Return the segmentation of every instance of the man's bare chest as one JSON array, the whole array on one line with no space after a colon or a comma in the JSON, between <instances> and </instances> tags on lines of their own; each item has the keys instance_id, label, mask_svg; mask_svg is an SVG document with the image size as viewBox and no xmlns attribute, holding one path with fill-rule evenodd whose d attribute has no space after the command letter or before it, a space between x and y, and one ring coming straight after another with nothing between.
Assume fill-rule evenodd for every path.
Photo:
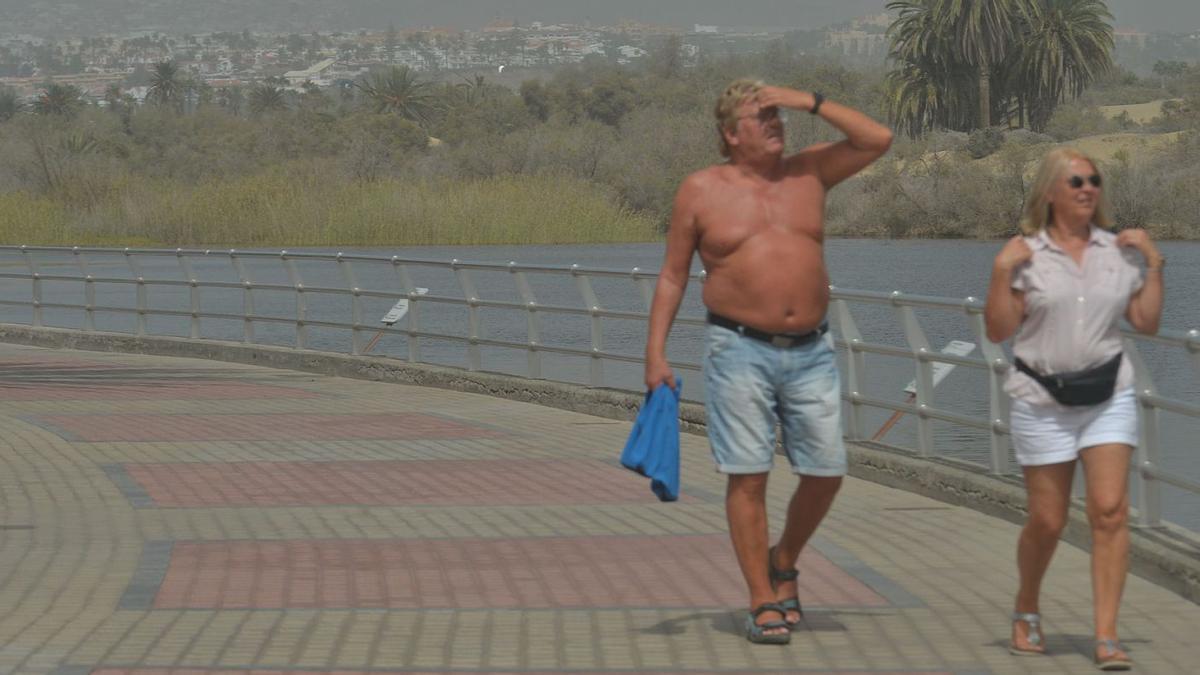
<instances>
[{"instance_id":1,"label":"man's bare chest","mask_svg":"<svg viewBox=\"0 0 1200 675\"><path fill-rule=\"evenodd\" d=\"M818 190L792 190L785 192L750 194L712 195L707 208L700 213L698 219L702 240L711 245L723 248L745 239L761 235L799 235L807 237L819 236L824 208L823 194Z\"/></svg>"}]
</instances>

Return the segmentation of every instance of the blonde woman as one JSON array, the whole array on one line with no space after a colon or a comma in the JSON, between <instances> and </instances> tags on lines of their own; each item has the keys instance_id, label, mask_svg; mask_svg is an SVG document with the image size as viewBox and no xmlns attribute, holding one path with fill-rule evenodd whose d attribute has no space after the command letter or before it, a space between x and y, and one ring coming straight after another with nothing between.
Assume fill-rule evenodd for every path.
<instances>
[{"instance_id":1,"label":"blonde woman","mask_svg":"<svg viewBox=\"0 0 1200 675\"><path fill-rule=\"evenodd\" d=\"M1015 364L1004 387L1013 400L1010 430L1028 493L1028 519L1021 533L1017 553L1020 582L1013 613L1010 652L1021 655L1042 655L1046 650L1039 605L1041 583L1066 522L1076 461L1081 459L1086 483L1086 510L1092 534L1091 564L1095 634L1093 658L1100 670L1128 670L1132 660L1118 641L1117 614L1128 565L1128 475L1132 451L1138 436L1132 364L1121 356L1120 320L1124 318L1139 332L1152 335L1158 331L1163 299L1163 257L1142 228L1112 232L1101 172L1092 160L1074 149L1060 148L1047 153L1040 166L1020 223L1021 234L1009 240L995 258L985 313L988 339L997 342L1013 337Z\"/></svg>"}]
</instances>

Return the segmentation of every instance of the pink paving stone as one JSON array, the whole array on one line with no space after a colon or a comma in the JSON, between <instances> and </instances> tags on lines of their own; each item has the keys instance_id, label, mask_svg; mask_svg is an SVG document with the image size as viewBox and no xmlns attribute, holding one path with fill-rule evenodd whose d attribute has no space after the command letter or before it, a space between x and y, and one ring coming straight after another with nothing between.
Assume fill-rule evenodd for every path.
<instances>
[{"instance_id":1,"label":"pink paving stone","mask_svg":"<svg viewBox=\"0 0 1200 675\"><path fill-rule=\"evenodd\" d=\"M7 382L0 378L0 400L36 401L41 400L196 400L303 399L319 398L319 394L303 389L229 381L203 381L162 379L126 379L105 381Z\"/></svg>"},{"instance_id":2,"label":"pink paving stone","mask_svg":"<svg viewBox=\"0 0 1200 675\"><path fill-rule=\"evenodd\" d=\"M464 670L350 670L219 670L176 668L139 668L129 669L106 668L91 671L91 675L438 675L472 673L482 673L482 671ZM884 672L890 675L954 675L945 670L804 670L805 675L877 675ZM570 670L571 675L605 675L613 673L628 673L628 670L602 670L586 671ZM637 670L643 675L671 675L675 673L690 673L690 670ZM529 670L487 670L488 675L525 675ZM786 670L771 671L753 670L757 675L794 675L794 671Z\"/></svg>"},{"instance_id":3,"label":"pink paving stone","mask_svg":"<svg viewBox=\"0 0 1200 675\"><path fill-rule=\"evenodd\" d=\"M131 669L106 668L91 671L91 675L438 675L472 673L482 673L482 671L464 670L356 670L219 670L176 668L137 668ZM805 675L877 675L884 672L890 675L954 675L945 670L804 670ZM628 670L602 670L586 671L570 670L571 675L607 675L613 673L628 673ZM637 670L643 675L671 675L675 673L690 673L690 670ZM488 675L526 675L528 670L487 670ZM794 671L786 670L771 671L753 670L757 675L794 675Z\"/></svg>"},{"instance_id":4,"label":"pink paving stone","mask_svg":"<svg viewBox=\"0 0 1200 675\"><path fill-rule=\"evenodd\" d=\"M596 461L552 460L448 460L125 464L124 468L158 507L204 507L235 506L252 507L348 505L381 506L420 505L536 505L654 503L646 480L622 468Z\"/></svg>"},{"instance_id":5,"label":"pink paving stone","mask_svg":"<svg viewBox=\"0 0 1200 675\"><path fill-rule=\"evenodd\" d=\"M176 542L168 568L153 604L155 609L231 609L366 608L410 609L691 608L738 607L744 603L744 584L726 535L685 535L498 539ZM885 607L888 601L814 551L803 555L800 597L807 604L821 606Z\"/></svg>"},{"instance_id":6,"label":"pink paving stone","mask_svg":"<svg viewBox=\"0 0 1200 675\"><path fill-rule=\"evenodd\" d=\"M361 414L288 414L110 414L42 415L31 418L49 428L57 428L84 442L226 441L345 440L389 440L488 438L503 436L502 432L432 415L415 413Z\"/></svg>"}]
</instances>

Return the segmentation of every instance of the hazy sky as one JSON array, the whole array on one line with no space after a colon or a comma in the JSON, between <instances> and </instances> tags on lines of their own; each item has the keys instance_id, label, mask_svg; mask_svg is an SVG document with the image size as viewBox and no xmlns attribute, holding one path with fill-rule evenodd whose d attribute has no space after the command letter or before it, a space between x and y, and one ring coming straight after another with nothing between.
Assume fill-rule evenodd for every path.
<instances>
[{"instance_id":1,"label":"hazy sky","mask_svg":"<svg viewBox=\"0 0 1200 675\"><path fill-rule=\"evenodd\" d=\"M497 17L515 18L525 24L533 20L582 22L586 18L597 24L612 24L620 18L684 26L696 23L730 26L772 26L780 28L817 28L858 16L882 12L887 0L0 0L0 34L4 33L5 12L40 15L53 23L55 15L79 16L84 9L111 17L136 15L134 8L153 7L157 21L173 7L189 7L189 16L203 16L208 21L222 24L242 20L254 23L283 15L304 20L309 17L319 22L340 21L361 28L385 25L390 21L398 26L443 25L477 29ZM1108 0L1119 27L1185 32L1200 31L1200 0ZM265 26L241 25L251 29L270 29Z\"/></svg>"},{"instance_id":2,"label":"hazy sky","mask_svg":"<svg viewBox=\"0 0 1200 675\"><path fill-rule=\"evenodd\" d=\"M547 20L578 20L585 16L598 23L611 23L621 17L686 25L693 23L734 25L818 27L857 16L882 11L887 0L374 0L381 6L394 9L398 16L411 16L414 21L432 23L481 24L497 15L514 16L525 21L540 18ZM1151 30L1185 31L1200 30L1200 0L1108 0L1119 25Z\"/></svg>"},{"instance_id":3,"label":"hazy sky","mask_svg":"<svg viewBox=\"0 0 1200 675\"><path fill-rule=\"evenodd\" d=\"M887 0L364 0L380 7L385 7L400 17L408 16L415 23L452 23L462 25L481 25L496 16L514 16L522 20L579 20L585 16L598 23L611 23L620 18L686 25L694 23L788 27L821 26L858 16L883 11ZM1108 0L1119 26L1134 26L1147 30L1200 31L1200 0Z\"/></svg>"}]
</instances>

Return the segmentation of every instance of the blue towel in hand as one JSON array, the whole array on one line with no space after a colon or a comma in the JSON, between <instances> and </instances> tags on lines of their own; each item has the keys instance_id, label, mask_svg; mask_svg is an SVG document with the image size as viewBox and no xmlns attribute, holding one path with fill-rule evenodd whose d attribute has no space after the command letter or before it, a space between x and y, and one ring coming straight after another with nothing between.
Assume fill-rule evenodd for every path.
<instances>
[{"instance_id":1,"label":"blue towel in hand","mask_svg":"<svg viewBox=\"0 0 1200 675\"><path fill-rule=\"evenodd\" d=\"M662 501L674 501L678 499L680 484L679 398L683 380L677 377L675 390L663 383L649 392L634 424L620 459L623 466L651 479L651 490Z\"/></svg>"}]
</instances>

